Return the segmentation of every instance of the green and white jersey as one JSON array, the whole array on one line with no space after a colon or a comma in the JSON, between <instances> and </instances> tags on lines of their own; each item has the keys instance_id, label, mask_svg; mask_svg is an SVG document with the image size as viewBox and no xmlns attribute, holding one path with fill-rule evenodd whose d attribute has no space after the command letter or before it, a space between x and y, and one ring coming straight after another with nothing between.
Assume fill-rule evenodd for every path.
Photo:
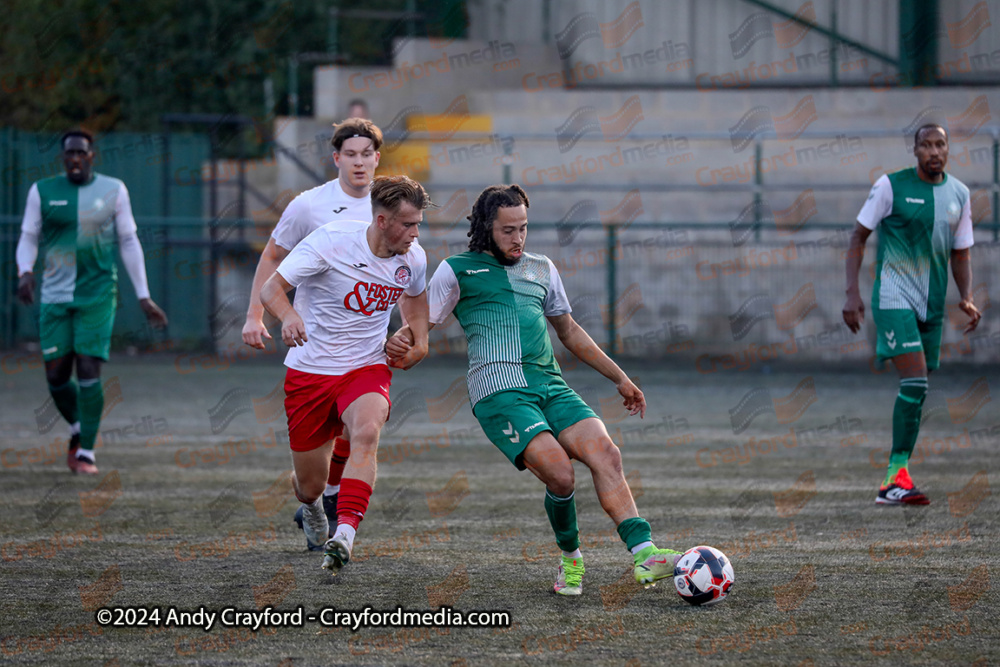
<instances>
[{"instance_id":1,"label":"green and white jersey","mask_svg":"<svg viewBox=\"0 0 1000 667\"><path fill-rule=\"evenodd\" d=\"M95 173L85 185L74 184L64 174L34 182L29 191L22 226L22 235L38 240L45 266L41 282L41 304L73 303L87 304L117 290L117 273L114 252L116 237L133 239L137 232L126 187L120 180ZM19 273L32 270L36 254L28 254L22 258L19 253ZM134 285L140 298L149 297L143 269L141 285Z\"/></svg>"},{"instance_id":2,"label":"green and white jersey","mask_svg":"<svg viewBox=\"0 0 1000 667\"><path fill-rule=\"evenodd\" d=\"M870 230L880 229L872 309L911 309L920 321L937 321L943 318L948 279L947 267L952 249L966 249L974 245L969 189L957 179L946 174L940 184L931 184L920 180L915 167L882 176L874 185L856 220Z\"/></svg>"},{"instance_id":3,"label":"green and white jersey","mask_svg":"<svg viewBox=\"0 0 1000 667\"><path fill-rule=\"evenodd\" d=\"M469 361L468 384L471 405L499 391L548 383L561 377L561 371L554 355L545 318L570 313L571 309L560 277L554 264L546 256L524 253L517 264L510 266L501 265L490 252L466 252L445 259L436 270L428 286L430 322L441 325L453 311L467 337Z\"/></svg>"}]
</instances>

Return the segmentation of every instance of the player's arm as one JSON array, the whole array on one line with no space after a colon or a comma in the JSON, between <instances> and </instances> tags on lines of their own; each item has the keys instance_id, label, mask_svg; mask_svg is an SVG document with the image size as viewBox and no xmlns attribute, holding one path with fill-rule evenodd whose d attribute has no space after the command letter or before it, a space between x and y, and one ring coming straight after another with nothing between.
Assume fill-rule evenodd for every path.
<instances>
[{"instance_id":1,"label":"player's arm","mask_svg":"<svg viewBox=\"0 0 1000 667\"><path fill-rule=\"evenodd\" d=\"M428 335L431 326L428 321L429 315L427 290L416 296L410 296L404 293L399 300L400 311L407 324L399 330L404 329L408 330L399 339L394 336L391 340L400 344L393 346L393 354L389 354L389 342L386 343L386 354L391 357L390 366L407 370L417 364L427 355L429 346Z\"/></svg>"},{"instance_id":2,"label":"player's arm","mask_svg":"<svg viewBox=\"0 0 1000 667\"><path fill-rule=\"evenodd\" d=\"M562 344L573 354L613 382L624 399L624 405L631 415L639 414L643 418L646 406L642 391L633 383L619 366L598 347L591 337L572 317L570 313L547 317L548 321L552 324Z\"/></svg>"},{"instance_id":3,"label":"player's arm","mask_svg":"<svg viewBox=\"0 0 1000 667\"><path fill-rule=\"evenodd\" d=\"M121 183L116 201L115 222L121 259L135 291L141 308L149 323L155 328L167 327L168 319L165 313L150 297L147 279L144 256L140 240L137 235L137 226L131 208L129 195L125 186Z\"/></svg>"},{"instance_id":4,"label":"player's arm","mask_svg":"<svg viewBox=\"0 0 1000 667\"><path fill-rule=\"evenodd\" d=\"M428 332L437 325L445 321L452 311L460 298L460 288L456 277L449 263L445 260L437 268L427 287L426 294L428 313ZM414 343L414 335L409 325L404 325L391 336L385 346L385 351L390 359L390 366L397 359L407 354ZM404 322L408 320L404 311Z\"/></svg>"},{"instance_id":5,"label":"player's arm","mask_svg":"<svg viewBox=\"0 0 1000 667\"><path fill-rule=\"evenodd\" d=\"M17 292L19 300L25 305L31 305L34 301L35 282L33 271L38 252L38 240L41 233L42 225L40 198L36 184L32 184L29 190L21 228L21 233L16 250L16 258L19 279Z\"/></svg>"},{"instance_id":6,"label":"player's arm","mask_svg":"<svg viewBox=\"0 0 1000 667\"><path fill-rule=\"evenodd\" d=\"M256 349L265 349L263 338L272 338L263 323L264 307L261 301L261 290L266 281L274 274L277 268L290 251L276 243L275 239L271 236L262 253L254 275L246 321L242 331L242 338L244 343Z\"/></svg>"},{"instance_id":7,"label":"player's arm","mask_svg":"<svg viewBox=\"0 0 1000 667\"><path fill-rule=\"evenodd\" d=\"M243 343L260 350L265 348L263 338L271 338L263 322L264 309L261 304L260 291L263 285L274 273L279 265L288 255L292 249L309 234L309 207L305 199L300 196L293 199L284 210L262 253L253 279L246 320L242 333Z\"/></svg>"},{"instance_id":8,"label":"player's arm","mask_svg":"<svg viewBox=\"0 0 1000 667\"><path fill-rule=\"evenodd\" d=\"M880 224L881 220L892 213L892 187L887 175L883 175L874 184L866 201L858 215L855 227L850 239L845 261L846 285L846 299L842 314L844 322L854 334L859 331L864 320L864 304L860 294L859 283L859 272L863 261L866 242L871 233Z\"/></svg>"},{"instance_id":9,"label":"player's arm","mask_svg":"<svg viewBox=\"0 0 1000 667\"><path fill-rule=\"evenodd\" d=\"M294 309L287 294L293 287L280 273L274 271L261 287L259 299L263 309L282 322L282 340L289 347L303 345L308 341L304 322L301 317Z\"/></svg>"},{"instance_id":10,"label":"player's arm","mask_svg":"<svg viewBox=\"0 0 1000 667\"><path fill-rule=\"evenodd\" d=\"M304 345L308 340L304 322L292 305L288 297L288 292L308 278L328 271L331 267L326 258L333 254L328 235L320 229L297 244L261 287L259 300L266 311L282 322L282 340L289 347Z\"/></svg>"},{"instance_id":11,"label":"player's arm","mask_svg":"<svg viewBox=\"0 0 1000 667\"><path fill-rule=\"evenodd\" d=\"M973 304L972 287L972 272L970 254L970 248L973 242L973 227L971 217L971 207L968 199L963 207L963 211L956 230L953 249L951 253L951 266L954 279L960 295L959 308L968 315L970 319L963 332L969 333L975 330L981 318L981 314L978 308Z\"/></svg>"},{"instance_id":12,"label":"player's arm","mask_svg":"<svg viewBox=\"0 0 1000 667\"><path fill-rule=\"evenodd\" d=\"M843 321L854 334L858 332L864 319L864 313L865 307L860 293L859 282L860 268L863 262L865 248L867 240L872 231L857 222L850 238L849 245L846 255L846 300L843 309Z\"/></svg>"}]
</instances>

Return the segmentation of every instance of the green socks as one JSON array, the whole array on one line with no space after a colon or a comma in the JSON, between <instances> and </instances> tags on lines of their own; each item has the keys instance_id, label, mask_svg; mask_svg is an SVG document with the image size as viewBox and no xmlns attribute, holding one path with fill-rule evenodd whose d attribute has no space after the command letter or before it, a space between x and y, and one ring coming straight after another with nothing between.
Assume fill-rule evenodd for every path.
<instances>
[{"instance_id":1,"label":"green socks","mask_svg":"<svg viewBox=\"0 0 1000 667\"><path fill-rule=\"evenodd\" d=\"M85 450L93 450L94 445L98 434L104 406L104 397L103 388L100 378L80 380L79 385L80 422L81 426L80 439L80 447Z\"/></svg>"},{"instance_id":2,"label":"green socks","mask_svg":"<svg viewBox=\"0 0 1000 667\"><path fill-rule=\"evenodd\" d=\"M625 519L618 525L617 531L629 551L635 547L645 542L651 542L651 528L647 521L640 517Z\"/></svg>"},{"instance_id":3,"label":"green socks","mask_svg":"<svg viewBox=\"0 0 1000 667\"><path fill-rule=\"evenodd\" d=\"M58 386L49 385L49 389L55 405L59 412L68 423L72 425L79 421L78 392L78 387L76 382L72 379L62 385Z\"/></svg>"},{"instance_id":4,"label":"green socks","mask_svg":"<svg viewBox=\"0 0 1000 667\"><path fill-rule=\"evenodd\" d=\"M905 378L900 381L900 388L895 404L893 415L893 442L887 471L883 486L892 483L899 470L906 467L919 433L922 408L928 389L928 382L926 376L916 378Z\"/></svg>"},{"instance_id":5,"label":"green socks","mask_svg":"<svg viewBox=\"0 0 1000 667\"><path fill-rule=\"evenodd\" d=\"M574 552L580 546L575 501L575 493L571 493L568 497L563 498L556 496L546 489L544 504L551 525L554 531L558 545L565 553Z\"/></svg>"}]
</instances>

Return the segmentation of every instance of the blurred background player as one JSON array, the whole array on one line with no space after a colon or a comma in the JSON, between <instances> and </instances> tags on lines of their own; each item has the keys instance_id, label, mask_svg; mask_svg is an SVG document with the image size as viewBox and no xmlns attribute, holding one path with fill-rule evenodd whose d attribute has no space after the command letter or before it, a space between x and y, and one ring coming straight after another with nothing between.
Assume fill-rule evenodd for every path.
<instances>
[{"instance_id":1,"label":"blurred background player","mask_svg":"<svg viewBox=\"0 0 1000 667\"><path fill-rule=\"evenodd\" d=\"M35 281L33 272L41 238L45 268L41 284L39 332L46 377L55 406L70 425L71 433L67 462L71 472L97 474L94 450L105 401L101 381L101 362L108 360L117 301L117 271L113 248L117 237L120 255L147 320L156 329L167 326L166 314L150 299L143 253L127 190L122 181L92 171L93 157L93 135L81 129L66 132L61 139L64 174L40 180L30 186L16 253L19 277L18 297L26 306L34 302ZM72 380L74 363L78 381Z\"/></svg>"},{"instance_id":2,"label":"blurred background player","mask_svg":"<svg viewBox=\"0 0 1000 667\"><path fill-rule=\"evenodd\" d=\"M360 98L353 98L348 104L348 109L347 114L348 118L353 118L370 119L370 111L367 102Z\"/></svg>"},{"instance_id":3,"label":"blurred background player","mask_svg":"<svg viewBox=\"0 0 1000 667\"><path fill-rule=\"evenodd\" d=\"M271 277L280 263L298 243L315 230L331 222L352 221L370 222L372 218L370 187L380 156L379 152L383 139L382 131L370 121L360 117L350 117L336 126L332 142L334 162L339 171L338 178L304 192L293 199L285 209L261 255L254 277L246 320L242 333L244 343L257 349L264 349L263 338L271 338L263 322L264 310L259 298L261 286ZM337 437L329 466L328 483L324 495L324 507L331 523L335 518L340 479L350 451L349 441ZM322 550L325 538L317 543L306 540L309 550ZM295 522L302 528L301 510L295 514Z\"/></svg>"},{"instance_id":4,"label":"blurred background player","mask_svg":"<svg viewBox=\"0 0 1000 667\"><path fill-rule=\"evenodd\" d=\"M429 284L430 328L441 323L453 312L466 334L469 353L468 389L473 412L488 437L518 470L528 469L545 484L545 509L562 554L553 591L563 595L581 595L584 570L576 515L573 459L580 461L591 470L597 496L633 557L635 580L647 586L673 574L675 558L680 552L654 547L649 524L639 516L632 494L623 474L621 455L601 420L563 379L551 345L545 319L554 327L560 340L568 350L614 383L629 414L644 416L646 405L643 393L572 318L570 305L556 266L545 256L525 253L529 199L521 187L495 185L482 191L472 210L469 251L448 258L440 264ZM404 326L386 345L391 360L410 353L412 337Z\"/></svg>"},{"instance_id":5,"label":"blurred background player","mask_svg":"<svg viewBox=\"0 0 1000 667\"><path fill-rule=\"evenodd\" d=\"M880 360L891 359L899 374L900 386L893 413L892 447L887 471L875 502L879 504L929 505L929 500L913 483L906 467L919 433L923 405L928 391L927 374L939 366L949 258L960 297L959 308L971 318L963 332L967 334L976 328L982 315L973 302L971 291L972 277L969 248L974 244L969 189L957 179L945 173L949 151L947 131L941 126L935 124L920 126L913 138L917 167L886 174L875 183L857 219L846 260L847 296L842 318L853 333L859 331L864 318L864 306L857 283L867 238L877 227L880 231L871 309L877 331L876 355Z\"/></svg>"},{"instance_id":6,"label":"blurred background player","mask_svg":"<svg viewBox=\"0 0 1000 667\"><path fill-rule=\"evenodd\" d=\"M324 567L336 574L350 559L355 533L366 511L376 478L378 436L389 415L391 374L384 349L390 313L397 301L418 342L392 365L407 369L427 354L426 255L416 242L423 211L431 202L420 184L405 176L379 177L371 185L372 223L327 224L296 245L261 289L261 300L268 312L282 321L282 340L291 348L286 358L285 404L294 469L293 482L297 498L303 503L303 528L310 543L325 543ZM332 448L331 439L342 431L352 446L342 479L337 508L337 527L329 541L329 520L321 499L326 484ZM304 310L300 314L289 302L286 292L296 287L295 303Z\"/></svg>"}]
</instances>

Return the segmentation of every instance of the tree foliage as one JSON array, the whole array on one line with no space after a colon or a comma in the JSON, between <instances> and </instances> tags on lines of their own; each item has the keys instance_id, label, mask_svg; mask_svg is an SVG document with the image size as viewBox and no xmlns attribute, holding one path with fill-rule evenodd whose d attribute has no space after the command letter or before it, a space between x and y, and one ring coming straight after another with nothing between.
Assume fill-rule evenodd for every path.
<instances>
[{"instance_id":1,"label":"tree foliage","mask_svg":"<svg viewBox=\"0 0 1000 667\"><path fill-rule=\"evenodd\" d=\"M320 0L154 0L129 2L121 0L7 0L5 21L0 27L0 124L25 130L58 132L77 124L96 132L113 130L160 131L160 115L166 112L247 114L268 127L270 117L288 114L289 59L300 52L324 52L335 42L343 64L385 64L393 36L411 27L403 22L378 19L331 19L330 9L338 3ZM427 12L429 19L418 27L423 33L464 32L465 25L445 24L440 17L443 4L451 10L461 6L460 0L421 0L411 5ZM310 113L312 66L299 67L300 112ZM407 0L367 0L365 9L406 10ZM269 79L274 95L270 109L265 98L265 81ZM344 1L345 10L362 5Z\"/></svg>"}]
</instances>

